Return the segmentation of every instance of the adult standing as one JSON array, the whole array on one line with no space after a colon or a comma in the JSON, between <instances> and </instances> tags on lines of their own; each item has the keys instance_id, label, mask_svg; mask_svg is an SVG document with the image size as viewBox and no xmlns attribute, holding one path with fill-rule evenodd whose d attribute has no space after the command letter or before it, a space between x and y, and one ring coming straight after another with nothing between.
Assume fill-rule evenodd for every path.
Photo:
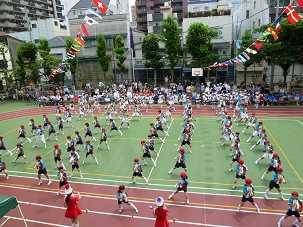
<instances>
[{"instance_id":1,"label":"adult standing","mask_svg":"<svg viewBox=\"0 0 303 227\"><path fill-rule=\"evenodd\" d=\"M164 79L165 83L165 86L169 85L168 84L168 77L167 75Z\"/></svg>"},{"instance_id":2,"label":"adult standing","mask_svg":"<svg viewBox=\"0 0 303 227\"><path fill-rule=\"evenodd\" d=\"M142 84L139 80L138 85L140 92L142 92Z\"/></svg>"},{"instance_id":3,"label":"adult standing","mask_svg":"<svg viewBox=\"0 0 303 227\"><path fill-rule=\"evenodd\" d=\"M65 203L64 206L67 207L65 214L65 217L70 218L71 218L71 221L72 227L79 227L79 225L78 216L83 213L82 212L76 202L80 200L81 198L81 196L79 192L78 191L78 195L72 195L73 191L73 190L69 184L66 184L65 187L65 196L66 196L64 200Z\"/></svg>"},{"instance_id":4,"label":"adult standing","mask_svg":"<svg viewBox=\"0 0 303 227\"><path fill-rule=\"evenodd\" d=\"M71 88L72 92L75 93L75 85L73 84L72 83Z\"/></svg>"},{"instance_id":5,"label":"adult standing","mask_svg":"<svg viewBox=\"0 0 303 227\"><path fill-rule=\"evenodd\" d=\"M290 82L290 92L292 95L294 84L295 86L295 82L293 78L292 78Z\"/></svg>"},{"instance_id":6,"label":"adult standing","mask_svg":"<svg viewBox=\"0 0 303 227\"><path fill-rule=\"evenodd\" d=\"M264 88L264 94L270 94L270 88L269 83L267 83Z\"/></svg>"},{"instance_id":7,"label":"adult standing","mask_svg":"<svg viewBox=\"0 0 303 227\"><path fill-rule=\"evenodd\" d=\"M182 95L183 91L183 87L180 82L179 85L177 87L178 93L181 93Z\"/></svg>"},{"instance_id":8,"label":"adult standing","mask_svg":"<svg viewBox=\"0 0 303 227\"><path fill-rule=\"evenodd\" d=\"M266 84L264 80L262 80L261 85L261 94L265 94L265 86Z\"/></svg>"},{"instance_id":9,"label":"adult standing","mask_svg":"<svg viewBox=\"0 0 303 227\"><path fill-rule=\"evenodd\" d=\"M153 209L153 214L156 219L155 226L156 227L169 227L170 225L167 219L167 212L170 212L164 204L164 199L162 197L158 197L156 200L156 204L158 207Z\"/></svg>"}]
</instances>

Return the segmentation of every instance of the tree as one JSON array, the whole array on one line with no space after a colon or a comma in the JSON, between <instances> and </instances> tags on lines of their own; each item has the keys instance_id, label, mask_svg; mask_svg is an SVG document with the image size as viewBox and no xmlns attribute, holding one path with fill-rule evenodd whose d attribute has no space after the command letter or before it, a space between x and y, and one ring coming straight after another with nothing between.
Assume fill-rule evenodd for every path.
<instances>
[{"instance_id":1,"label":"tree","mask_svg":"<svg viewBox=\"0 0 303 227\"><path fill-rule=\"evenodd\" d=\"M111 58L112 57L108 54L107 53L107 47L106 40L103 34L100 31L100 33L97 37L97 42L98 42L97 46L96 53L99 58L99 62L101 69L102 67L105 83L107 82L106 72L109 70L109 62Z\"/></svg>"},{"instance_id":2,"label":"tree","mask_svg":"<svg viewBox=\"0 0 303 227\"><path fill-rule=\"evenodd\" d=\"M265 60L270 64L276 64L282 68L282 72L284 79L284 86L288 85L286 84L286 78L289 72L290 66L296 62L303 63L303 41L301 37L303 36L303 21L301 20L296 23L292 25L288 20L283 20L280 22L281 28L278 33L278 38L276 41L271 35L263 45L258 53L264 56L266 56ZM270 25L271 24L264 25L254 31L255 32L264 32Z\"/></svg>"},{"instance_id":3,"label":"tree","mask_svg":"<svg viewBox=\"0 0 303 227\"><path fill-rule=\"evenodd\" d=\"M23 55L22 54L22 50L19 45L19 47L17 49L17 56L16 63L18 64L18 68L17 68L15 73L16 73L15 79L20 82L20 84L21 86L25 84L26 74L25 64Z\"/></svg>"},{"instance_id":4,"label":"tree","mask_svg":"<svg viewBox=\"0 0 303 227\"><path fill-rule=\"evenodd\" d=\"M69 64L64 68L63 77L63 83L64 81L65 73L69 70L75 78L76 70L77 72L78 58L76 53L74 57L72 58L74 59L68 59L66 62ZM66 47L66 52L68 52L74 41L74 38L70 36L71 37L66 37L65 44L66 44L65 49Z\"/></svg>"},{"instance_id":5,"label":"tree","mask_svg":"<svg viewBox=\"0 0 303 227\"><path fill-rule=\"evenodd\" d=\"M191 64L192 68L194 66L198 68L203 67L201 66L206 67L212 62L213 58L213 53L214 45L212 41L212 38L216 38L222 33L216 31L208 26L203 24L202 22L198 23L199 22L194 22L189 26L188 33L186 36L186 47L188 51L192 56L192 60Z\"/></svg>"},{"instance_id":6,"label":"tree","mask_svg":"<svg viewBox=\"0 0 303 227\"><path fill-rule=\"evenodd\" d=\"M168 59L170 68L171 77L171 81L173 82L174 76L174 67L176 66L180 59L180 53L182 52L180 36L181 32L182 31L178 29L178 21L174 20L172 16L168 15L166 19L163 20L163 24L161 26L162 30L161 28L160 34L162 35L161 41L164 43L165 47L166 58Z\"/></svg>"},{"instance_id":7,"label":"tree","mask_svg":"<svg viewBox=\"0 0 303 227\"><path fill-rule=\"evenodd\" d=\"M123 41L123 39L121 35L117 35L116 39L115 40L115 46L116 46L113 51L116 55L114 56L118 59L117 66L118 66L120 71L120 75L122 79L124 82L123 73L125 69L125 63L124 63L127 58L128 57L124 54L125 52L124 45L125 47L125 41Z\"/></svg>"},{"instance_id":8,"label":"tree","mask_svg":"<svg viewBox=\"0 0 303 227\"><path fill-rule=\"evenodd\" d=\"M159 49L159 38L154 34L148 34L150 35L144 37L141 46L143 48L141 49L146 51L144 57L146 60L144 64L144 67L147 68L153 68L154 70L154 85L157 85L157 70L161 69L164 65L164 62L160 61L162 57L157 52Z\"/></svg>"}]
</instances>

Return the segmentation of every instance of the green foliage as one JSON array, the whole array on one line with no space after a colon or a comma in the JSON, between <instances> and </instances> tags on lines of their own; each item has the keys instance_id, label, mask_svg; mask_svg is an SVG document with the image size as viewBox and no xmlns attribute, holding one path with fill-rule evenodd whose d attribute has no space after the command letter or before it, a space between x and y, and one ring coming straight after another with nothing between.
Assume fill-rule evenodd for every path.
<instances>
[{"instance_id":1,"label":"green foliage","mask_svg":"<svg viewBox=\"0 0 303 227\"><path fill-rule=\"evenodd\" d=\"M66 68L65 67L65 71L66 71L70 70L70 72L74 75L75 75L77 70L78 60L77 54L74 55L76 56L72 59L70 59L66 61L68 64ZM66 52L68 52L74 41L74 38L70 36L71 37L66 37L65 43L66 43L65 49L66 47ZM63 73L63 77L65 76L65 72ZM59 73L58 75L60 75ZM64 79L63 80L64 82Z\"/></svg>"},{"instance_id":2,"label":"green foliage","mask_svg":"<svg viewBox=\"0 0 303 227\"><path fill-rule=\"evenodd\" d=\"M2 94L6 93L6 91L4 90L0 90L1 95Z\"/></svg>"},{"instance_id":3,"label":"green foliage","mask_svg":"<svg viewBox=\"0 0 303 227\"><path fill-rule=\"evenodd\" d=\"M109 69L109 62L111 58L112 57L108 54L107 53L107 47L106 40L103 34L100 31L100 33L97 37L97 42L98 42L97 46L96 53L99 58L99 62L101 69L102 67L105 83L107 80L106 73Z\"/></svg>"},{"instance_id":4,"label":"green foliage","mask_svg":"<svg viewBox=\"0 0 303 227\"><path fill-rule=\"evenodd\" d=\"M147 68L153 68L154 70L154 84L157 85L157 79L156 72L164 66L164 62L161 61L161 55L156 52L159 50L159 38L154 34L148 34L150 35L144 37L141 46L143 48L141 49L146 51L144 57L146 60L144 64L144 67Z\"/></svg>"},{"instance_id":5,"label":"green foliage","mask_svg":"<svg viewBox=\"0 0 303 227\"><path fill-rule=\"evenodd\" d=\"M23 54L22 48L20 45L17 49L17 58L16 63L18 64L18 68L16 69L15 76L15 80L19 81L21 85L25 85L26 73L25 64Z\"/></svg>"},{"instance_id":6,"label":"green foliage","mask_svg":"<svg viewBox=\"0 0 303 227\"><path fill-rule=\"evenodd\" d=\"M38 49L36 45L32 42L24 42L20 45L22 46L19 46L20 50L22 53L23 58L25 58L31 63L35 62L37 54L37 49Z\"/></svg>"},{"instance_id":7,"label":"green foliage","mask_svg":"<svg viewBox=\"0 0 303 227\"><path fill-rule=\"evenodd\" d=\"M187 36L186 37L186 47L188 51L192 56L193 60L192 60L195 67L200 67L202 66L207 67L211 62L213 58L213 53L214 45L212 41L212 38L217 38L221 33L216 31L208 26L203 24L202 22L199 23L195 22L190 25Z\"/></svg>"},{"instance_id":8,"label":"green foliage","mask_svg":"<svg viewBox=\"0 0 303 227\"><path fill-rule=\"evenodd\" d=\"M169 14L166 19L163 20L163 25L162 23L160 34L164 37L160 40L164 43L165 47L166 58L168 59L169 63L172 81L173 83L174 73L174 67L176 66L180 59L180 53L182 52L180 36L181 32L182 31L178 29L178 25L177 21L173 19Z\"/></svg>"},{"instance_id":9,"label":"green foliage","mask_svg":"<svg viewBox=\"0 0 303 227\"><path fill-rule=\"evenodd\" d=\"M125 47L125 40L124 42L122 36L118 35L117 34L115 41L115 47L113 51L114 51L116 59L118 59L117 66L119 67L120 73L123 82L124 81L123 74L123 73L125 69L125 63L124 63L127 58L128 57L124 54L125 52L124 45Z\"/></svg>"}]
</instances>

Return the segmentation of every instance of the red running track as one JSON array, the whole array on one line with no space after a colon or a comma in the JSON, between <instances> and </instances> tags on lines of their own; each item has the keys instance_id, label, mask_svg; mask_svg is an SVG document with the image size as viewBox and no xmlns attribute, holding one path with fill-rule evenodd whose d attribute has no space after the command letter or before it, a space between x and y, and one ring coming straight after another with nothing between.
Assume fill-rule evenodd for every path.
<instances>
[{"instance_id":1,"label":"red running track","mask_svg":"<svg viewBox=\"0 0 303 227\"><path fill-rule=\"evenodd\" d=\"M262 106L257 109L250 105L249 110L251 112L256 112L257 117L303 117L303 107L297 107L293 106L285 107L286 106L280 107L262 107ZM55 114L56 106L51 106L49 107L35 107L31 109L27 109L8 112L0 114L0 121L8 120L10 119L29 116L48 114ZM193 105L193 111L195 116L215 116L215 110L211 110L211 106L202 106L199 108ZM147 114L144 108L142 112L144 115L156 115L159 108L158 106L154 106L151 108L149 107ZM183 115L183 106L176 106L176 111L172 111L172 115L176 115L180 116ZM102 114L104 110L104 106L101 106L102 113L98 113L95 111L96 114ZM227 106L227 111L231 113L233 111ZM163 106L162 110L165 111L165 106ZM76 105L75 110L78 111L78 109Z\"/></svg>"},{"instance_id":2,"label":"red running track","mask_svg":"<svg viewBox=\"0 0 303 227\"><path fill-rule=\"evenodd\" d=\"M167 197L172 193L168 191L147 189L127 188L126 190L129 196L129 200L138 208L139 213L135 213L130 206L123 204L124 210L122 214L118 213L118 208L116 196L117 187L111 186L90 184L76 183L74 182L70 184L75 190L80 191L82 198L79 203L90 210L90 214L83 213L79 218L81 226L106 226L121 227L129 226L133 227L154 226L154 219L151 211L147 206L155 206L155 198L159 196L163 197L167 206L170 211L169 214L180 220L175 223L171 222L171 226L197 226L228 227L232 226L237 227L246 226L275 226L280 217L285 213L288 208L287 202L276 200L267 201L263 199L256 198L255 201L261 210L261 214L257 214L254 207L250 203L245 203L245 207L237 214L236 209L242 197L234 196L215 195L205 194L189 193L190 204L185 204L184 194L180 193L174 196L172 200L168 202ZM54 181L49 187L46 180L41 186L37 186L38 179L13 176L8 180L4 180L3 175L0 182L1 195L17 197L25 218L28 220L28 227L53 226L70 226L70 220L64 217L65 209L63 206L63 195L57 196L57 191L58 181ZM15 226L22 226L22 221L13 218L20 218L19 210L11 210L0 222L3 223L8 217L9 219L2 227ZM294 219L290 218L283 221L283 226L290 226ZM279 207L281 210L273 210L273 207Z\"/></svg>"}]
</instances>

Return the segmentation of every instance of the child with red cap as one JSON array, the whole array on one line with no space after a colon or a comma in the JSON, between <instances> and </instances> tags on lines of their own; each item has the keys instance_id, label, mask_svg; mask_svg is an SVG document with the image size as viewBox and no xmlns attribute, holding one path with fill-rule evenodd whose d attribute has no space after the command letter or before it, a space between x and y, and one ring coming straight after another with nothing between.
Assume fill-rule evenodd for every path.
<instances>
[{"instance_id":1,"label":"child with red cap","mask_svg":"<svg viewBox=\"0 0 303 227\"><path fill-rule=\"evenodd\" d=\"M249 169L244 165L244 161L245 160L239 159L238 163L239 163L236 168L236 176L234 182L234 184L232 188L236 188L236 184L238 179L240 178L242 179L246 179L246 171Z\"/></svg>"},{"instance_id":2,"label":"child with red cap","mask_svg":"<svg viewBox=\"0 0 303 227\"><path fill-rule=\"evenodd\" d=\"M56 168L57 168L59 167L58 162L59 160L59 162L63 167L65 171L66 169L62 161L61 160L61 155L62 153L60 148L59 150L59 146L60 145L56 144L55 143L53 152L54 156L54 160L56 164Z\"/></svg>"},{"instance_id":3,"label":"child with red cap","mask_svg":"<svg viewBox=\"0 0 303 227\"><path fill-rule=\"evenodd\" d=\"M150 123L151 129L150 127L150 132L152 136L157 138L161 140L163 144L164 143L165 143L163 139L158 136L157 131L157 127L153 124L155 123Z\"/></svg>"},{"instance_id":4,"label":"child with red cap","mask_svg":"<svg viewBox=\"0 0 303 227\"><path fill-rule=\"evenodd\" d=\"M76 155L75 151L72 151L71 154L70 162L72 166L72 168L70 178L74 177L73 176L73 172L75 168L77 169L80 175L81 178L82 176L82 174L80 169L79 166L78 161L79 163L79 159Z\"/></svg>"},{"instance_id":5,"label":"child with red cap","mask_svg":"<svg viewBox=\"0 0 303 227\"><path fill-rule=\"evenodd\" d=\"M272 171L276 172L275 173L277 172L277 168L281 165L281 161L278 155L278 154L275 153L271 159L269 165L270 163L270 165L267 171L265 172L264 173L261 178L261 180L263 180L266 174L267 174Z\"/></svg>"},{"instance_id":6,"label":"child with red cap","mask_svg":"<svg viewBox=\"0 0 303 227\"><path fill-rule=\"evenodd\" d=\"M136 183L135 177L137 176L140 177L146 181L146 184L148 184L148 180L142 175L142 171L143 172L141 164L139 164L139 160L140 159L136 158L134 160L135 163L133 165L133 170L134 172L132 177L133 181L132 183Z\"/></svg>"},{"instance_id":7,"label":"child with red cap","mask_svg":"<svg viewBox=\"0 0 303 227\"><path fill-rule=\"evenodd\" d=\"M292 224L293 227L300 227L296 224L301 221L300 213L302 209L302 202L298 199L299 193L294 191L294 192L291 193L292 196L288 201L289 208L285 216L282 216L277 225L279 227L281 226L281 222L285 219L294 215L297 219Z\"/></svg>"},{"instance_id":8,"label":"child with red cap","mask_svg":"<svg viewBox=\"0 0 303 227\"><path fill-rule=\"evenodd\" d=\"M34 146L32 147L36 147L40 140L44 143L45 149L46 147L46 143L44 137L44 130L42 129L42 125L38 125L38 127L35 132L36 132L37 136L36 138L36 142Z\"/></svg>"},{"instance_id":9,"label":"child with red cap","mask_svg":"<svg viewBox=\"0 0 303 227\"><path fill-rule=\"evenodd\" d=\"M163 115L162 110L158 110L158 114L157 117L159 117L162 124L164 123L164 125L165 123L168 128L169 130L169 127L166 121L164 114Z\"/></svg>"},{"instance_id":10,"label":"child with red cap","mask_svg":"<svg viewBox=\"0 0 303 227\"><path fill-rule=\"evenodd\" d=\"M98 165L98 161L93 152L94 148L93 149L93 145L91 145L89 140L87 140L86 143L85 148L86 152L86 156L85 156L82 164L85 164L86 158L89 156L87 155L92 155L92 156L95 160L97 165Z\"/></svg>"},{"instance_id":11,"label":"child with red cap","mask_svg":"<svg viewBox=\"0 0 303 227\"><path fill-rule=\"evenodd\" d=\"M186 199L186 203L189 204L189 200L187 191L188 183L188 179L187 181L188 177L187 174L184 172L181 173L176 185L177 189L176 191L171 194L168 198L170 200L174 194L177 194L178 192L183 190L184 192L185 197Z\"/></svg>"},{"instance_id":12,"label":"child with red cap","mask_svg":"<svg viewBox=\"0 0 303 227\"><path fill-rule=\"evenodd\" d=\"M7 172L5 163L1 160L1 156L0 159L0 172L4 171L5 174L7 179L9 179L8 173Z\"/></svg>"},{"instance_id":13,"label":"child with red cap","mask_svg":"<svg viewBox=\"0 0 303 227\"><path fill-rule=\"evenodd\" d=\"M4 136L0 136L0 150L4 150L7 151L8 154L9 152L11 157L13 154L12 152L7 149L6 148L4 144L3 137ZM0 153L0 157L2 155L1 151Z\"/></svg>"},{"instance_id":14,"label":"child with red cap","mask_svg":"<svg viewBox=\"0 0 303 227\"><path fill-rule=\"evenodd\" d=\"M144 140L142 140L141 143L141 151L143 151L143 153L142 160L144 161L143 165L146 165L147 164L145 160L146 157L150 159L153 162L154 166L155 167L156 167L156 163L155 162L152 158L150 154L148 145L146 144Z\"/></svg>"},{"instance_id":15,"label":"child with red cap","mask_svg":"<svg viewBox=\"0 0 303 227\"><path fill-rule=\"evenodd\" d=\"M39 181L38 185L41 185L42 183L41 174L44 174L48 179L48 184L49 186L52 182L46 170L46 168L42 159L40 155L37 155L36 157L36 161L34 165L34 169L38 169L38 177Z\"/></svg>"},{"instance_id":16,"label":"child with red cap","mask_svg":"<svg viewBox=\"0 0 303 227\"><path fill-rule=\"evenodd\" d=\"M191 148L192 147L190 142L191 138L191 134L189 130L190 129L185 129L185 133L183 133L183 140L177 150L177 152L180 148L182 146L186 144L190 145L189 146L189 153L192 153Z\"/></svg>"},{"instance_id":17,"label":"child with red cap","mask_svg":"<svg viewBox=\"0 0 303 227\"><path fill-rule=\"evenodd\" d=\"M157 130L159 130L165 133L167 137L168 136L169 138L169 134L163 129L161 119L160 121L160 117L156 117L155 125L156 125Z\"/></svg>"},{"instance_id":18,"label":"child with red cap","mask_svg":"<svg viewBox=\"0 0 303 227\"><path fill-rule=\"evenodd\" d=\"M229 171L232 171L233 169L232 164L235 162L239 162L240 157L242 154L242 152L239 148L237 143L236 145L235 143L234 148L230 156L233 156L233 158L230 163L230 167Z\"/></svg>"},{"instance_id":19,"label":"child with red cap","mask_svg":"<svg viewBox=\"0 0 303 227\"><path fill-rule=\"evenodd\" d=\"M253 113L252 112L252 116L250 118L248 125L246 126L247 127L243 129L242 133L244 133L246 129L248 129L250 126L254 128L255 126L255 124L257 120L258 119L254 116L257 114Z\"/></svg>"},{"instance_id":20,"label":"child with red cap","mask_svg":"<svg viewBox=\"0 0 303 227\"><path fill-rule=\"evenodd\" d=\"M151 134L148 134L148 138L147 141L149 149L150 150L154 152L157 156L158 159L159 155L158 153L154 148L154 139L153 139Z\"/></svg>"},{"instance_id":21,"label":"child with red cap","mask_svg":"<svg viewBox=\"0 0 303 227\"><path fill-rule=\"evenodd\" d=\"M127 129L129 129L129 118L128 120L129 114L127 108L124 108L122 116L123 116L121 124L119 127L119 131L124 122L128 123L127 124Z\"/></svg>"},{"instance_id":22,"label":"child with red cap","mask_svg":"<svg viewBox=\"0 0 303 227\"><path fill-rule=\"evenodd\" d=\"M264 197L267 201L268 199L269 201L268 194L273 188L276 188L278 190L280 197L281 200L284 201L286 200L283 197L283 195L280 186L281 183L285 184L286 182L282 173L283 169L283 168L280 167L276 169L277 172L273 174L273 180L271 180L269 184L269 188L266 191Z\"/></svg>"},{"instance_id":23,"label":"child with red cap","mask_svg":"<svg viewBox=\"0 0 303 227\"><path fill-rule=\"evenodd\" d=\"M116 124L113 118L111 118L110 121L110 125L109 126L111 127L110 132L110 136L112 136L112 131L115 130L119 132L122 137L123 135L123 134L116 126Z\"/></svg>"},{"instance_id":24,"label":"child with red cap","mask_svg":"<svg viewBox=\"0 0 303 227\"><path fill-rule=\"evenodd\" d=\"M18 158L22 156L25 160L25 165L27 163L25 154L24 153L23 147L22 147L21 143L17 143L16 154L18 154L15 160L12 161L12 163L15 163Z\"/></svg>"},{"instance_id":25,"label":"child with red cap","mask_svg":"<svg viewBox=\"0 0 303 227\"><path fill-rule=\"evenodd\" d=\"M88 122L86 122L85 125L85 127L84 127L86 131L85 138L88 136L89 136L93 139L94 139L95 142L97 142L97 141L92 135L91 129Z\"/></svg>"},{"instance_id":26,"label":"child with red cap","mask_svg":"<svg viewBox=\"0 0 303 227\"><path fill-rule=\"evenodd\" d=\"M63 171L63 166L59 166L58 168L59 172L58 171L57 176L59 180L59 187L57 195L60 195L60 193L62 186L66 185L67 184L68 184L67 180L67 176L66 172Z\"/></svg>"},{"instance_id":27,"label":"child with red cap","mask_svg":"<svg viewBox=\"0 0 303 227\"><path fill-rule=\"evenodd\" d=\"M267 130L263 129L262 129L260 134L259 132L259 138L258 142L251 147L250 150L254 150L252 149L258 145L263 145L264 147L265 143L266 139L267 141L267 136L265 132Z\"/></svg>"},{"instance_id":28,"label":"child with red cap","mask_svg":"<svg viewBox=\"0 0 303 227\"><path fill-rule=\"evenodd\" d=\"M77 149L78 152L80 150L78 145L80 144L81 145L84 147L84 146L81 134L80 135L79 131L75 131L75 137Z\"/></svg>"},{"instance_id":29,"label":"child with red cap","mask_svg":"<svg viewBox=\"0 0 303 227\"><path fill-rule=\"evenodd\" d=\"M35 126L34 119L30 119L30 123L29 121L28 125L31 126L32 130L31 128L31 131L33 135L34 136L35 136L35 132L34 131L38 128Z\"/></svg>"},{"instance_id":30,"label":"child with red cap","mask_svg":"<svg viewBox=\"0 0 303 227\"><path fill-rule=\"evenodd\" d=\"M243 187L243 196L241 202L238 207L237 212L240 212L241 207L243 207L244 203L247 201L251 202L256 208L257 209L257 213L260 214L260 211L257 204L255 203L253 198L255 189L254 188L252 184L252 181L249 177L247 180L246 178L245 185Z\"/></svg>"},{"instance_id":31,"label":"child with red cap","mask_svg":"<svg viewBox=\"0 0 303 227\"><path fill-rule=\"evenodd\" d=\"M254 126L252 126L254 129L252 136L248 138L247 143L254 137L260 136L259 135L262 131L263 127L264 129L263 124L263 123L264 122L260 121L259 120L258 125Z\"/></svg>"},{"instance_id":32,"label":"child with red cap","mask_svg":"<svg viewBox=\"0 0 303 227\"><path fill-rule=\"evenodd\" d=\"M19 134L18 138L22 144L22 142L23 142L21 138L24 138L28 140L30 144L31 142L31 140L25 136L26 132L25 133L24 125L20 125L20 129L19 129L16 131L20 133Z\"/></svg>"},{"instance_id":33,"label":"child with red cap","mask_svg":"<svg viewBox=\"0 0 303 227\"><path fill-rule=\"evenodd\" d=\"M97 116L94 116L94 122L93 120L95 134L97 134L96 128L99 128L100 130L101 127L97 118Z\"/></svg>"},{"instance_id":34,"label":"child with red cap","mask_svg":"<svg viewBox=\"0 0 303 227\"><path fill-rule=\"evenodd\" d=\"M220 137L222 137L222 146L225 145L225 140L229 141L233 139L233 135L234 135L230 128L230 125L226 124L225 126L225 130L221 133L224 134Z\"/></svg>"},{"instance_id":35,"label":"child with red cap","mask_svg":"<svg viewBox=\"0 0 303 227\"><path fill-rule=\"evenodd\" d=\"M232 143L230 147L230 151L232 151L234 147L235 144L238 144L238 147L240 147L240 135L239 137L240 132L238 131L236 132L235 133L235 134L232 140ZM242 155L244 155L243 152Z\"/></svg>"},{"instance_id":36,"label":"child with red cap","mask_svg":"<svg viewBox=\"0 0 303 227\"><path fill-rule=\"evenodd\" d=\"M117 195L119 211L120 214L123 210L122 203L123 202L129 205L134 208L135 212L138 213L138 209L131 203L129 202L127 197L128 195L125 191L125 187L124 185L120 185L118 188Z\"/></svg>"},{"instance_id":37,"label":"child with red cap","mask_svg":"<svg viewBox=\"0 0 303 227\"><path fill-rule=\"evenodd\" d=\"M268 140L266 140L264 145L263 148L264 155L263 153L262 157L258 158L255 162L255 164L258 164L258 160L259 162L260 160L265 158L270 159L272 159L273 155L273 150L274 150L273 146L270 145L270 141Z\"/></svg>"},{"instance_id":38,"label":"child with red cap","mask_svg":"<svg viewBox=\"0 0 303 227\"><path fill-rule=\"evenodd\" d=\"M59 116L57 123L59 127L58 129L58 133L57 133L58 135L61 129L63 135L64 135L63 122L62 118L63 117Z\"/></svg>"},{"instance_id":39,"label":"child with red cap","mask_svg":"<svg viewBox=\"0 0 303 227\"><path fill-rule=\"evenodd\" d=\"M108 150L110 150L107 140L107 138L108 136L105 128L102 128L101 137L100 142L97 148L99 148L99 147L103 141L104 141L106 145Z\"/></svg>"},{"instance_id":40,"label":"child with red cap","mask_svg":"<svg viewBox=\"0 0 303 227\"><path fill-rule=\"evenodd\" d=\"M80 158L79 154L75 151L74 145L74 141L72 140L70 135L68 135L67 138L67 140L65 144L68 148L67 149L67 154L69 155L68 159L69 157L70 159L71 155L69 152L74 151L77 156L79 160Z\"/></svg>"},{"instance_id":41,"label":"child with red cap","mask_svg":"<svg viewBox=\"0 0 303 227\"><path fill-rule=\"evenodd\" d=\"M187 169L187 168L185 164L185 160L186 154L185 156L185 151L182 147L174 160L178 160L177 161L175 165L176 166L172 168L168 173L169 174L171 174L174 169L181 167L183 168L186 173Z\"/></svg>"}]
</instances>

